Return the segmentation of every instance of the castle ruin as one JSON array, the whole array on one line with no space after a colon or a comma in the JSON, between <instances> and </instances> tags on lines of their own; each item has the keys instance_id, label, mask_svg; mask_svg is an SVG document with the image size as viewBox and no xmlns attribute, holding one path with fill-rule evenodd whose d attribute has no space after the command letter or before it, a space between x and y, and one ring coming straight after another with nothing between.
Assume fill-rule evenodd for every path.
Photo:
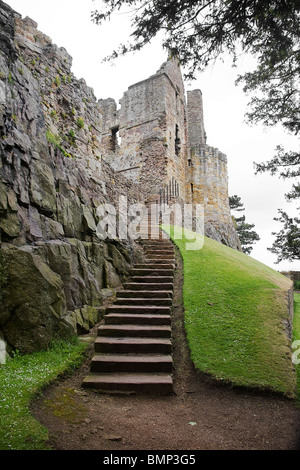
<instances>
[{"instance_id":1,"label":"castle ruin","mask_svg":"<svg viewBox=\"0 0 300 470\"><path fill-rule=\"evenodd\" d=\"M205 214L205 235L236 249L241 247L231 218L228 199L226 156L206 144L201 92L197 90L185 93L180 67L175 59L169 60L152 76L129 87L121 99L119 109L113 98L98 100L84 79L77 79L71 71L72 58L64 48L56 46L49 37L39 30L36 21L22 16L0 0L0 286L0 338L6 342L8 351L16 349L26 353L45 348L53 337L88 332L103 316L102 304L121 286L131 267L139 259L139 245L130 239L100 239L97 230L99 223L99 206L106 203L117 207L120 196L126 196L129 205L150 203L166 195L173 202L203 204Z\"/></svg>"},{"instance_id":2,"label":"castle ruin","mask_svg":"<svg viewBox=\"0 0 300 470\"><path fill-rule=\"evenodd\" d=\"M145 202L155 201L163 193L171 203L174 197L182 203L193 204L201 204L204 208L206 235L234 248L241 249L239 240L235 231L229 206L228 191L227 157L218 150L207 145L204 123L202 94L200 90L188 91L186 100L184 85L178 60L174 58L164 63L156 74L129 87L120 101L120 109L112 98L99 101L103 116L103 124L101 140L104 160L118 173L122 173L128 179L139 183L145 196Z\"/></svg>"}]
</instances>

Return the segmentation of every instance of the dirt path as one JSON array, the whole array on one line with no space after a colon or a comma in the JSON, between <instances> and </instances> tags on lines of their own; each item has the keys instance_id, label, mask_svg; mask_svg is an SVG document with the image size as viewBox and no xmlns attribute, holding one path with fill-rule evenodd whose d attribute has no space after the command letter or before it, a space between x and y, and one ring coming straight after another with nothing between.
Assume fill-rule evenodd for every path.
<instances>
[{"instance_id":1,"label":"dirt path","mask_svg":"<svg viewBox=\"0 0 300 470\"><path fill-rule=\"evenodd\" d=\"M285 450L300 449L300 410L292 401L279 397L238 390L216 384L205 377L195 374L189 358L182 321L181 268L175 278L175 293L173 319L174 341L174 357L175 369L174 373L175 395L170 397L153 397L129 395L103 395L81 388L82 379L89 371L90 356L75 374L51 386L32 404L32 413L49 430L51 447L56 450L248 450Z\"/></svg>"}]
</instances>

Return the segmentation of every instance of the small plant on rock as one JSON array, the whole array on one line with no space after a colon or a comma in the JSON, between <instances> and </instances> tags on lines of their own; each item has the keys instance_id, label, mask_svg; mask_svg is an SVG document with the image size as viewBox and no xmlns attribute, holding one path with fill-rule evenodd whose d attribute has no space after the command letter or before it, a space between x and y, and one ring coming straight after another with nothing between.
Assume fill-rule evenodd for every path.
<instances>
[{"instance_id":1,"label":"small plant on rock","mask_svg":"<svg viewBox=\"0 0 300 470\"><path fill-rule=\"evenodd\" d=\"M83 129L84 127L84 120L81 118L80 117L77 121L77 124L78 128Z\"/></svg>"}]
</instances>

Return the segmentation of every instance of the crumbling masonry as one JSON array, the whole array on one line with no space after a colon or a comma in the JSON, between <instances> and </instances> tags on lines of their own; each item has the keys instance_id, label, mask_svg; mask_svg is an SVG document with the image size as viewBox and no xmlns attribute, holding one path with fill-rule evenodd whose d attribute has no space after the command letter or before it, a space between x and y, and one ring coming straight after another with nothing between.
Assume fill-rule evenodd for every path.
<instances>
[{"instance_id":1,"label":"crumbling masonry","mask_svg":"<svg viewBox=\"0 0 300 470\"><path fill-rule=\"evenodd\" d=\"M202 94L200 90L188 91L186 101L184 86L180 68L176 59L171 59L162 65L156 74L129 87L120 101L120 110L111 98L99 101L103 114L102 143L103 157L117 173L121 173L127 178L133 181L138 181L145 196L145 202L155 201L164 190L165 196L176 195L179 201L187 203L203 204L205 213L205 234L235 249L240 249L240 243L234 228L229 206L228 191L227 157L218 150L207 145L204 124Z\"/></svg>"}]
</instances>

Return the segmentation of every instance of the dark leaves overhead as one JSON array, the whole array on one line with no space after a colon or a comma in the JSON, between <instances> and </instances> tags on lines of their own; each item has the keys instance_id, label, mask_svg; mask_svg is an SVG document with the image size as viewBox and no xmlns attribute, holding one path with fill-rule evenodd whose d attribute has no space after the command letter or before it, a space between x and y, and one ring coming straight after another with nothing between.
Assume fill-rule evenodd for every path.
<instances>
[{"instance_id":1,"label":"dark leaves overhead","mask_svg":"<svg viewBox=\"0 0 300 470\"><path fill-rule=\"evenodd\" d=\"M266 125L282 124L289 132L298 133L300 129L299 90L300 68L300 51L299 47L300 29L300 3L293 0L201 0L168 0L102 0L102 11L95 10L92 14L93 21L100 25L121 9L131 15L132 33L128 44L123 44L104 60L111 60L128 53L139 50L147 44L160 32L164 32L163 45L171 55L177 55L185 72L185 79L194 79L196 71L202 71L217 58L226 53L232 55L233 65L241 53L251 53L257 60L257 69L238 78L238 82L243 82L245 92L255 92L255 96L252 100L248 118L250 122L262 121Z\"/></svg>"}]
</instances>

